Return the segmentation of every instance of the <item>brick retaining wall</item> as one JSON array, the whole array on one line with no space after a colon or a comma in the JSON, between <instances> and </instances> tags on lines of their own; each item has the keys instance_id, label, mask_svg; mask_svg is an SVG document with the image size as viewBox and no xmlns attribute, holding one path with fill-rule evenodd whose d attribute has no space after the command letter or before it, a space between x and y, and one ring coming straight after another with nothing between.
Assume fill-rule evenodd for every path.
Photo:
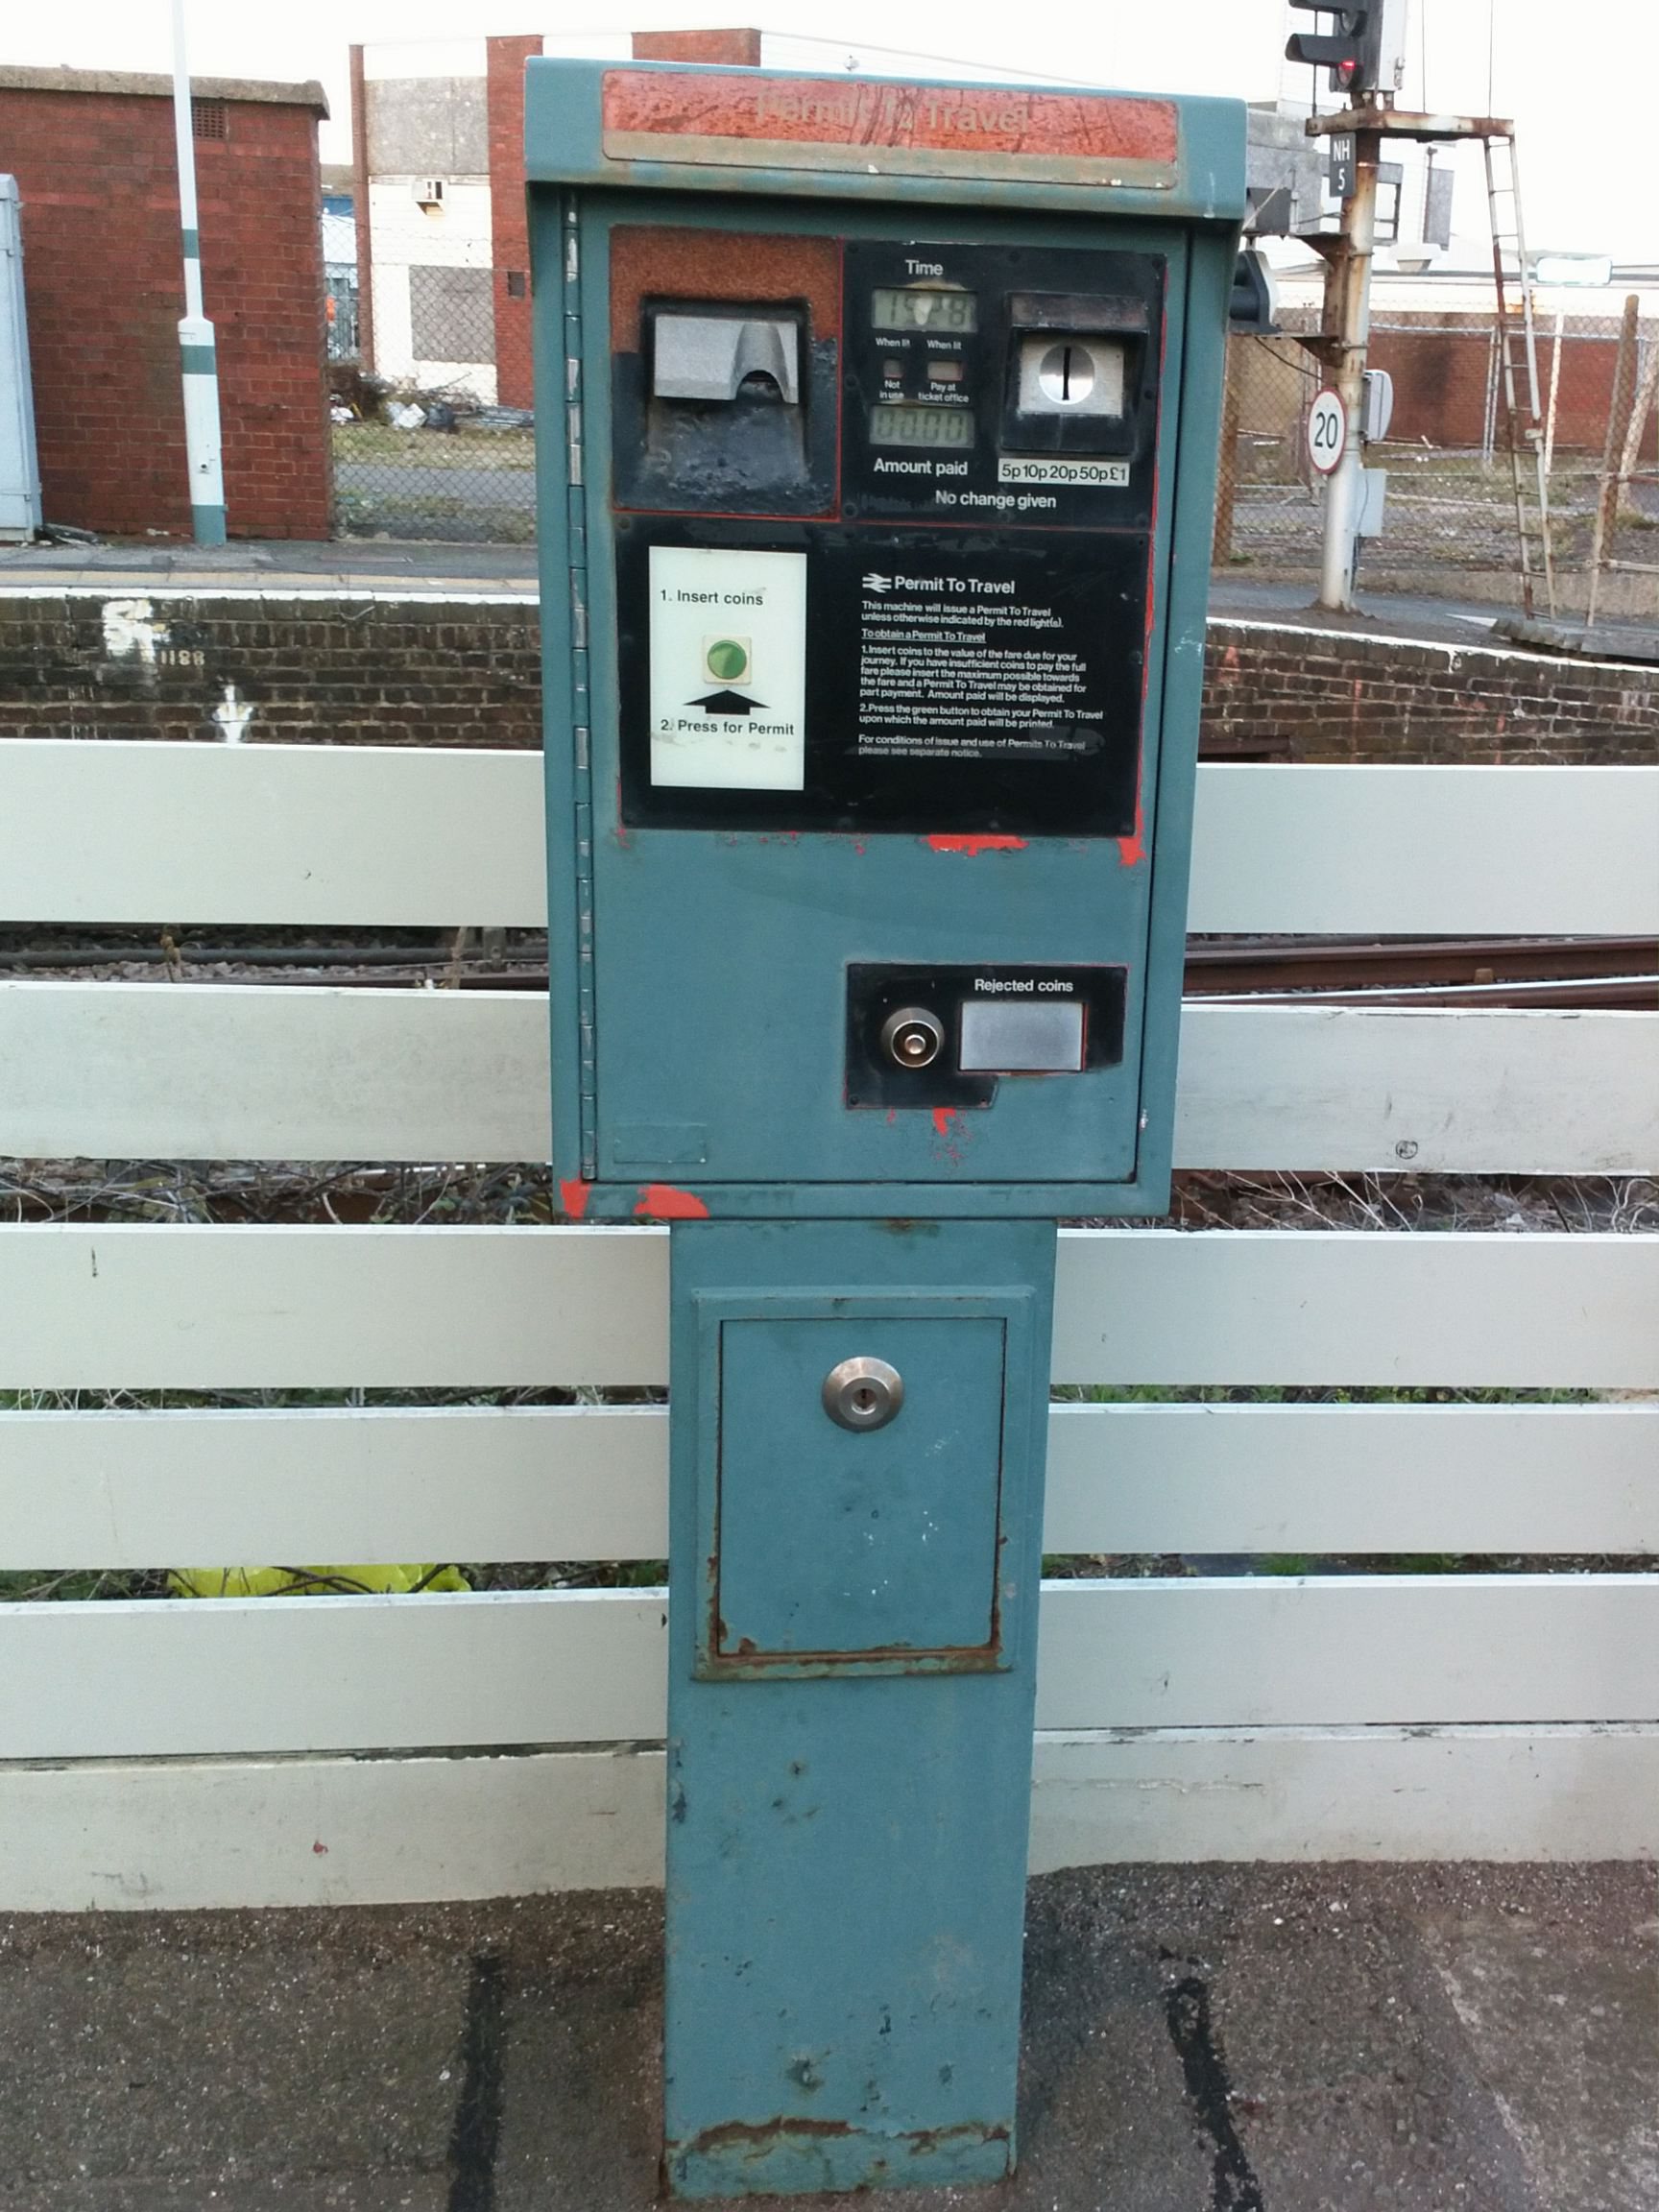
<instances>
[{"instance_id":1,"label":"brick retaining wall","mask_svg":"<svg viewBox=\"0 0 1659 2212\"><path fill-rule=\"evenodd\" d=\"M109 595L88 592L0 596L0 735L305 742L525 747L540 743L540 651L534 600L483 594L446 599L356 595ZM1659 762L1659 671L1491 648L1428 643L1220 617L1211 624L1205 700L1204 747L1214 757L1376 761Z\"/></svg>"},{"instance_id":2,"label":"brick retaining wall","mask_svg":"<svg viewBox=\"0 0 1659 2212\"><path fill-rule=\"evenodd\" d=\"M1659 669L1489 647L1468 646L1221 618L1210 623L1203 727L1207 752L1308 760L1566 763L1659 761Z\"/></svg>"},{"instance_id":3,"label":"brick retaining wall","mask_svg":"<svg viewBox=\"0 0 1659 2212\"><path fill-rule=\"evenodd\" d=\"M0 598L0 735L222 740L239 724L239 741L522 748L541 744L540 640L535 600L373 599L366 597L79 595Z\"/></svg>"}]
</instances>

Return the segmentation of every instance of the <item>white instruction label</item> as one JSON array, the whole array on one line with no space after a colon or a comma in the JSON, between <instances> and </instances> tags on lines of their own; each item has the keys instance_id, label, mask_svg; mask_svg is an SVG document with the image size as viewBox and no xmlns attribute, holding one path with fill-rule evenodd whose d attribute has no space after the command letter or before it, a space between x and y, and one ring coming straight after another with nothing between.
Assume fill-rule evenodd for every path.
<instances>
[{"instance_id":1,"label":"white instruction label","mask_svg":"<svg viewBox=\"0 0 1659 2212\"><path fill-rule=\"evenodd\" d=\"M1130 464L1125 460L1092 460L1052 457L1022 458L1002 456L998 465L998 481L1003 484L1068 486L1091 488L1126 488L1130 481Z\"/></svg>"},{"instance_id":2,"label":"white instruction label","mask_svg":"<svg viewBox=\"0 0 1659 2212\"><path fill-rule=\"evenodd\" d=\"M658 786L742 789L801 790L805 782L806 560L803 553L653 546L649 555L651 780Z\"/></svg>"}]
</instances>

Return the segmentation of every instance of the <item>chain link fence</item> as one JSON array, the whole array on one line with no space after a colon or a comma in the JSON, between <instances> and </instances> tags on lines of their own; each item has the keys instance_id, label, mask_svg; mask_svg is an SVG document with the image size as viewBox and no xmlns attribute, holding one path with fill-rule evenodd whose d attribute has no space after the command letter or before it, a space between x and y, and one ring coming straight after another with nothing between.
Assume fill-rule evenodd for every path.
<instances>
[{"instance_id":1,"label":"chain link fence","mask_svg":"<svg viewBox=\"0 0 1659 2212\"><path fill-rule=\"evenodd\" d=\"M1518 534L1503 397L1501 336L1494 313L1404 315L1382 312L1373 321L1369 361L1393 378L1394 409L1386 440L1367 447L1367 465L1387 472L1381 534L1362 541L1360 578L1394 588L1520 604ZM1312 310L1286 314L1283 336L1230 339L1228 401L1217 503L1216 568L1276 580L1312 579L1318 573L1325 483L1308 460L1305 418L1326 373L1294 334L1318 326ZM1659 325L1641 325L1622 366L1620 319L1548 316L1537 326L1539 391L1548 460L1551 552L1563 605L1582 607L1604 466L1618 468L1629 425L1630 395L1650 373ZM1659 486L1651 475L1656 431L1651 417L1644 426L1635 459L1647 468L1625 486L1606 549L1632 568L1659 555Z\"/></svg>"},{"instance_id":2,"label":"chain link fence","mask_svg":"<svg viewBox=\"0 0 1659 2212\"><path fill-rule=\"evenodd\" d=\"M535 538L535 474L527 274L519 270L412 263L375 266L372 373L357 356L330 356L336 532L342 536L465 541L529 542ZM352 298L354 335L361 330L364 303Z\"/></svg>"},{"instance_id":3,"label":"chain link fence","mask_svg":"<svg viewBox=\"0 0 1659 2212\"><path fill-rule=\"evenodd\" d=\"M362 367L369 303L343 283L332 284L329 333L337 527L341 536L526 543L536 535L528 274L511 269L410 263L375 268L372 374ZM1367 448L1367 464L1387 472L1381 533L1363 540L1358 573L1374 585L1520 604L1517 525L1506 435L1500 332L1493 312L1390 313L1384 304L1373 320L1371 362L1393 378L1394 410L1386 440ZM1319 567L1324 482L1308 461L1305 418L1325 373L1296 338L1317 326L1315 309L1288 310L1281 336L1232 338L1215 537L1216 568L1281 581L1313 580ZM1659 325L1640 325L1633 353L1618 318L1545 315L1538 325L1538 373L1549 460L1551 547L1563 607L1582 606L1604 468L1620 466L1633 392L1647 388L1659 344ZM1643 595L1639 571L1659 557L1656 421L1647 421L1632 475L1609 508L1602 553L1620 576L1603 607Z\"/></svg>"}]
</instances>

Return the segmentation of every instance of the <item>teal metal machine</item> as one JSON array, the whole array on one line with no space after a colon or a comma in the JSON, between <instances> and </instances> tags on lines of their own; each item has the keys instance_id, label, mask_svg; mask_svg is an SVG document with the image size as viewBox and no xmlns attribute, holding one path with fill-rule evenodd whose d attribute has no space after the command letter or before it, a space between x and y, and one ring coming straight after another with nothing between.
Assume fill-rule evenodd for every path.
<instances>
[{"instance_id":1,"label":"teal metal machine","mask_svg":"<svg viewBox=\"0 0 1659 2212\"><path fill-rule=\"evenodd\" d=\"M681 2197L995 2180L1012 2166L1055 1224L1059 1217L1166 1209L1219 396L1244 171L1239 105L1035 88L532 60L526 113L538 354L556 1178L568 1219L671 1222L671 1546L664 2178Z\"/></svg>"}]
</instances>

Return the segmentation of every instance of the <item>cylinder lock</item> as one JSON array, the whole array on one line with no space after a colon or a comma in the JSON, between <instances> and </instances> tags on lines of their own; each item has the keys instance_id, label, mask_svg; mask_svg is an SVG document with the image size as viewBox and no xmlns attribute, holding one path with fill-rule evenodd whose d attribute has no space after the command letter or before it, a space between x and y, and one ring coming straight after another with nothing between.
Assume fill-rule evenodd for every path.
<instances>
[{"instance_id":1,"label":"cylinder lock","mask_svg":"<svg viewBox=\"0 0 1659 2212\"><path fill-rule=\"evenodd\" d=\"M846 1430L858 1431L878 1430L893 1419L902 1405L904 1390L901 1374L887 1362L876 1358L860 1357L840 1360L826 1376L822 1392L824 1407L831 1419Z\"/></svg>"},{"instance_id":2,"label":"cylinder lock","mask_svg":"<svg viewBox=\"0 0 1659 2212\"><path fill-rule=\"evenodd\" d=\"M925 1069L936 1061L943 1047L946 1033L940 1019L928 1009L906 1005L898 1009L887 1017L880 1029L880 1045L887 1057L900 1067L906 1069Z\"/></svg>"}]
</instances>

